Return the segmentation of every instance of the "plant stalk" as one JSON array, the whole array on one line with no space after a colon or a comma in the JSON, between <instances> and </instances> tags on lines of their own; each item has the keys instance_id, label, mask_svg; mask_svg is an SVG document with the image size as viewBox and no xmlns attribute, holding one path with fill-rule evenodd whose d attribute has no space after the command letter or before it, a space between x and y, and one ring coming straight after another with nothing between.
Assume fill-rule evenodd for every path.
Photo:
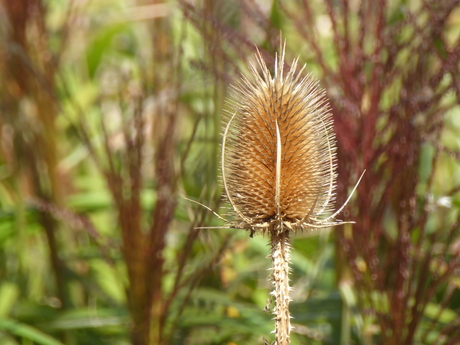
<instances>
[{"instance_id":1,"label":"plant stalk","mask_svg":"<svg viewBox=\"0 0 460 345\"><path fill-rule=\"evenodd\" d=\"M290 333L291 329L289 307L290 299L289 274L290 253L289 232L285 231L280 232L276 231L271 231L271 251L272 265L273 263L271 280L273 285L273 290L271 294L275 299L275 306L273 312L275 316L275 345L286 345L290 344Z\"/></svg>"}]
</instances>

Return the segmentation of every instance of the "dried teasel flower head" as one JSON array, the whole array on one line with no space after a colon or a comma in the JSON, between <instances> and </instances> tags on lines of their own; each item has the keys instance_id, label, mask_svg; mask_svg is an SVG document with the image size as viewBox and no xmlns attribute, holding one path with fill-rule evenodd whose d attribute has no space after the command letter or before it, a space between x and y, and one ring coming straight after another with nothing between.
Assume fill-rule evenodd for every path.
<instances>
[{"instance_id":1,"label":"dried teasel flower head","mask_svg":"<svg viewBox=\"0 0 460 345\"><path fill-rule=\"evenodd\" d=\"M228 122L223 133L222 156L222 179L227 198L236 214L242 221L232 227L251 230L251 235L257 231L293 231L310 228L323 228L344 223L334 219L343 207L333 214L336 184L336 152L335 138L329 104L324 91L319 87L318 82L311 75L301 76L305 66L297 71L298 59L295 59L287 73L284 69L285 48L283 46L275 61L274 74L271 74L259 52L257 58L260 74L256 66L251 63L252 78L243 77L236 86L233 98L234 112L228 113Z\"/></svg>"},{"instance_id":2,"label":"dried teasel flower head","mask_svg":"<svg viewBox=\"0 0 460 345\"><path fill-rule=\"evenodd\" d=\"M333 214L336 184L336 149L330 109L325 93L311 75L302 76L303 67L297 72L298 59L294 60L289 70L285 73L284 68L285 46L275 60L274 75L271 74L259 52L257 59L261 72L251 64L252 78L242 77L240 83L234 87L234 111L228 113L228 120L223 133L221 166L223 184L227 199L240 221L236 223L229 222L206 206L197 202L229 224L225 227L251 230L251 238L256 231L269 232L272 264L271 281L274 288L270 294L275 300L274 313L276 345L289 345L291 328L289 309L289 291L290 234L298 230L313 228L323 228L346 223L335 219L348 202L362 177L342 207Z\"/></svg>"}]
</instances>

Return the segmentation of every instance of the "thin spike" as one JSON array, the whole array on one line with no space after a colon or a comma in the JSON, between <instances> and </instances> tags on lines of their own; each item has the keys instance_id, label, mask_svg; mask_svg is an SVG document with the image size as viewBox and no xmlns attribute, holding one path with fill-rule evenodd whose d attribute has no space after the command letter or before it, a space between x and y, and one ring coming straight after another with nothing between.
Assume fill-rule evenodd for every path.
<instances>
[{"instance_id":1,"label":"thin spike","mask_svg":"<svg viewBox=\"0 0 460 345\"><path fill-rule=\"evenodd\" d=\"M282 145L279 128L278 123L279 122L275 121L276 127L276 138L277 136L276 145L277 154L276 159L276 182L275 187L276 185L275 199L276 207L277 211L278 219L281 220L280 209L280 199L281 177L281 167L282 149Z\"/></svg>"},{"instance_id":2,"label":"thin spike","mask_svg":"<svg viewBox=\"0 0 460 345\"><path fill-rule=\"evenodd\" d=\"M246 223L251 224L251 222L249 218L245 217L239 210L234 202L232 197L229 193L227 183L225 171L225 150L228 131L233 120L236 114L235 112L227 124L227 125L224 132L222 146L221 170L222 172L222 179L224 187L227 197L233 208L238 214Z\"/></svg>"},{"instance_id":3,"label":"thin spike","mask_svg":"<svg viewBox=\"0 0 460 345\"><path fill-rule=\"evenodd\" d=\"M353 195L363 177L366 171L367 170L364 170L359 179L355 185L352 191L345 202L335 213L324 220L325 221L332 219L341 212L348 203Z\"/></svg>"},{"instance_id":4,"label":"thin spike","mask_svg":"<svg viewBox=\"0 0 460 345\"><path fill-rule=\"evenodd\" d=\"M203 207L214 214L216 216L220 219L227 223L231 223L231 222L227 220L222 217L209 207L199 202L189 198L185 197L182 197L186 200L194 203L199 205Z\"/></svg>"}]
</instances>

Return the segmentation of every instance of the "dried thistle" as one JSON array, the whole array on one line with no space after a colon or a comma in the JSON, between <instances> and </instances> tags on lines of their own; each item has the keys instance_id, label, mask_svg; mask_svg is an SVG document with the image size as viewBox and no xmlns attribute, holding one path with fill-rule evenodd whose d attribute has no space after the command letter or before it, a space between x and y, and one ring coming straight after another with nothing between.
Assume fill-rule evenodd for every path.
<instances>
[{"instance_id":1,"label":"dried thistle","mask_svg":"<svg viewBox=\"0 0 460 345\"><path fill-rule=\"evenodd\" d=\"M253 81L243 77L239 85L235 87L236 110L231 116L224 131L222 153L222 178L227 197L235 212L243 221L235 227L258 231L279 233L311 228L323 228L339 224L334 218L342 209L328 217L319 218L332 210L336 186L335 137L332 127L332 120L327 99L323 90L318 87L318 82L310 75L302 77L304 66L297 74L296 70L298 59L294 61L288 73L284 76L284 47L280 59L276 58L274 76L271 75L260 54L256 55L262 72L262 78L252 64Z\"/></svg>"},{"instance_id":2,"label":"dried thistle","mask_svg":"<svg viewBox=\"0 0 460 345\"><path fill-rule=\"evenodd\" d=\"M291 330L289 308L290 296L289 277L290 247L289 238L292 232L314 228L324 228L346 223L335 219L349 200L336 212L328 216L333 211L336 183L335 138L329 106L325 93L311 75L302 76L303 67L297 72L298 59L294 60L288 72L284 73L285 46L280 49L280 57L276 56L273 77L259 53L257 59L261 72L260 76L256 66L251 64L252 80L245 77L234 88L235 111L231 113L223 134L221 169L224 189L228 200L240 221L232 223L215 214L228 223L227 227L250 230L252 236L258 232L269 234L271 247L273 296L275 300L275 336L277 345L289 344Z\"/></svg>"}]
</instances>

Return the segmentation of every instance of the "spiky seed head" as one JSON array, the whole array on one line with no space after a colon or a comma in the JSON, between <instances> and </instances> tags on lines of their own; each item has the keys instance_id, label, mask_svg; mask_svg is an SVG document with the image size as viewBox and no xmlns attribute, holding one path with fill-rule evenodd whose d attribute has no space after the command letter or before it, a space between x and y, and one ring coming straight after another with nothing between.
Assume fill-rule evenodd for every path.
<instances>
[{"instance_id":1,"label":"spiky seed head","mask_svg":"<svg viewBox=\"0 0 460 345\"><path fill-rule=\"evenodd\" d=\"M298 59L294 60L289 70L284 74L284 47L275 61L274 74L271 74L259 52L257 58L260 74L256 66L251 65L252 78L243 77L234 88L233 102L234 110L228 114L229 121L224 131L222 165L223 181L228 200L247 228L264 230L271 228L272 224L283 224L287 230L298 230L319 224L319 217L332 211L336 185L335 141L329 104L324 91L319 87L318 82L310 75L303 76L302 72L305 66L297 72Z\"/></svg>"}]
</instances>

